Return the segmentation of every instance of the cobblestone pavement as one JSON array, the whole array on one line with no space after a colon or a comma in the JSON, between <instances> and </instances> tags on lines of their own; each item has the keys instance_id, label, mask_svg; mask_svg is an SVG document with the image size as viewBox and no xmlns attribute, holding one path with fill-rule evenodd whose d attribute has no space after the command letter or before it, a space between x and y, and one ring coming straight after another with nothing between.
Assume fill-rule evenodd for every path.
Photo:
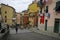
<instances>
[{"instance_id":1,"label":"cobblestone pavement","mask_svg":"<svg viewBox=\"0 0 60 40\"><path fill-rule=\"evenodd\" d=\"M13 31L10 31L10 35L8 36L6 40L60 40L60 39L55 38L50 36L48 36L41 34L32 32L28 30L24 30L26 29L18 31L17 35L14 31L13 33L14 29Z\"/></svg>"}]
</instances>

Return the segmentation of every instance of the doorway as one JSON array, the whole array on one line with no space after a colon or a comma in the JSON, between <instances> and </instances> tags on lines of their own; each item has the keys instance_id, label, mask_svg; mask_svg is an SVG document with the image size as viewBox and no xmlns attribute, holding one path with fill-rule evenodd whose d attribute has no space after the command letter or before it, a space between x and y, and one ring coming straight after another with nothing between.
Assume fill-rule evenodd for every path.
<instances>
[{"instance_id":1,"label":"doorway","mask_svg":"<svg viewBox=\"0 0 60 40\"><path fill-rule=\"evenodd\" d=\"M59 27L60 19L55 19L54 30L55 33L59 33Z\"/></svg>"}]
</instances>

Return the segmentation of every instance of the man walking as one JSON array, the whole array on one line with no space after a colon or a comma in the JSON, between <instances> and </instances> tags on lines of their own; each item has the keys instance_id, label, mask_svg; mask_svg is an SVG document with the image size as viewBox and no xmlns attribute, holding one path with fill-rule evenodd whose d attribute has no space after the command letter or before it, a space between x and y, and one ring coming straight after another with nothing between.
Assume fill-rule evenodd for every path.
<instances>
[{"instance_id":1,"label":"man walking","mask_svg":"<svg viewBox=\"0 0 60 40\"><path fill-rule=\"evenodd\" d=\"M16 33L18 32L18 25L17 23L15 27Z\"/></svg>"}]
</instances>

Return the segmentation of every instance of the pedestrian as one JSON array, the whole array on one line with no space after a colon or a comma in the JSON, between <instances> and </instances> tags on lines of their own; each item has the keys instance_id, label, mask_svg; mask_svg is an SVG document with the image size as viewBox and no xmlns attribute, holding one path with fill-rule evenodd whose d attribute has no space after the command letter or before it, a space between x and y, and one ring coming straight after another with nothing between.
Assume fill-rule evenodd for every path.
<instances>
[{"instance_id":1,"label":"pedestrian","mask_svg":"<svg viewBox=\"0 0 60 40\"><path fill-rule=\"evenodd\" d=\"M18 25L17 23L15 27L16 33L18 32Z\"/></svg>"},{"instance_id":2,"label":"pedestrian","mask_svg":"<svg viewBox=\"0 0 60 40\"><path fill-rule=\"evenodd\" d=\"M7 30L9 30L9 25L7 23Z\"/></svg>"},{"instance_id":3,"label":"pedestrian","mask_svg":"<svg viewBox=\"0 0 60 40\"><path fill-rule=\"evenodd\" d=\"M1 21L0 23L0 31L1 29Z\"/></svg>"},{"instance_id":4,"label":"pedestrian","mask_svg":"<svg viewBox=\"0 0 60 40\"><path fill-rule=\"evenodd\" d=\"M9 35L10 30L9 29L9 25L7 23L7 29Z\"/></svg>"},{"instance_id":5,"label":"pedestrian","mask_svg":"<svg viewBox=\"0 0 60 40\"><path fill-rule=\"evenodd\" d=\"M0 15L0 31L1 29L1 21L2 23L1 13Z\"/></svg>"}]
</instances>

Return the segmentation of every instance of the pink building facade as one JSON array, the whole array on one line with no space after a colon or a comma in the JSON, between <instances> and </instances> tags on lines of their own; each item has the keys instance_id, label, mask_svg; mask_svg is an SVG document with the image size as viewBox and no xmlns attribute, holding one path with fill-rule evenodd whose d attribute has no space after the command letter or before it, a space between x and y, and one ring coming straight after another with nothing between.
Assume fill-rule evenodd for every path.
<instances>
[{"instance_id":1,"label":"pink building facade","mask_svg":"<svg viewBox=\"0 0 60 40\"><path fill-rule=\"evenodd\" d=\"M19 24L20 24L20 13L16 13L16 23Z\"/></svg>"},{"instance_id":2,"label":"pink building facade","mask_svg":"<svg viewBox=\"0 0 60 40\"><path fill-rule=\"evenodd\" d=\"M47 32L52 32L52 34L55 30L56 32L56 28L58 29L59 33L58 31L59 34L60 32L59 30L60 30L60 26L59 24L59 29L56 27L55 27L56 25L54 24L56 24L55 20L58 19L60 20L60 14L60 13L56 13L54 9L56 6L56 2L58 1L54 0L49 0L48 2L49 10L48 8L50 15L50 19L48 19L47 26ZM45 22L44 24L40 24L40 16L38 19L38 26L39 30L41 30L45 31ZM60 25L60 21L59 20L59 22ZM57 15L56 16L56 14L57 14Z\"/></svg>"}]
</instances>

